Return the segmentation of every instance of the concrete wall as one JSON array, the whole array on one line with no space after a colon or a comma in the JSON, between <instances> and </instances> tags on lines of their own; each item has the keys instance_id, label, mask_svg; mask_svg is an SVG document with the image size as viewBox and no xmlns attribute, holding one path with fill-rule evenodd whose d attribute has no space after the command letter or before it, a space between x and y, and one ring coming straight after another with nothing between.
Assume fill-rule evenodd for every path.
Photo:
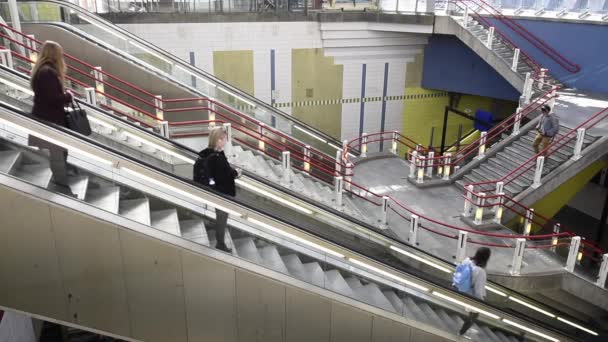
<instances>
[{"instance_id":1,"label":"concrete wall","mask_svg":"<svg viewBox=\"0 0 608 342\"><path fill-rule=\"evenodd\" d=\"M605 56L608 52L608 26L604 25L534 20L518 20L520 24L535 35L541 38L559 53L582 67L581 71L575 74L569 73L535 47L503 25L495 22L497 28L509 35L512 40L544 67L549 68L552 75L569 86L582 90L598 93L608 93L608 83L604 81L608 76L608 60Z\"/></svg>"},{"instance_id":2,"label":"concrete wall","mask_svg":"<svg viewBox=\"0 0 608 342\"><path fill-rule=\"evenodd\" d=\"M515 89L496 71L480 57L456 37L447 35L432 35L425 49L424 68L422 86L426 88L485 96L501 99L516 101L520 93Z\"/></svg>"}]
</instances>

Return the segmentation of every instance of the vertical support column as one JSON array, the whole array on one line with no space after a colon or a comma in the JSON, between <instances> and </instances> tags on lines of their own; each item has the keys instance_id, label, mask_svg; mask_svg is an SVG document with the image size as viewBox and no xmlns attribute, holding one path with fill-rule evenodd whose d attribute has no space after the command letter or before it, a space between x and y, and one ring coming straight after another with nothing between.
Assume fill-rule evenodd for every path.
<instances>
[{"instance_id":1,"label":"vertical support column","mask_svg":"<svg viewBox=\"0 0 608 342\"><path fill-rule=\"evenodd\" d=\"M339 150L337 152L336 150L335 167L335 176L342 174L342 152L343 151Z\"/></svg>"},{"instance_id":2,"label":"vertical support column","mask_svg":"<svg viewBox=\"0 0 608 342\"><path fill-rule=\"evenodd\" d=\"M226 132L226 140L225 149L228 155L231 155L232 149L232 130L231 123L223 123L223 127L225 132Z\"/></svg>"},{"instance_id":3,"label":"vertical support column","mask_svg":"<svg viewBox=\"0 0 608 342\"><path fill-rule=\"evenodd\" d=\"M463 19L463 24L464 28L467 28L468 26L469 20L468 7L465 6L464 10Z\"/></svg>"},{"instance_id":4,"label":"vertical support column","mask_svg":"<svg viewBox=\"0 0 608 342\"><path fill-rule=\"evenodd\" d=\"M534 188L538 188L541 184L542 173L544 164L544 156L538 156L537 159L536 167L534 176L534 180L532 186Z\"/></svg>"},{"instance_id":5,"label":"vertical support column","mask_svg":"<svg viewBox=\"0 0 608 342\"><path fill-rule=\"evenodd\" d=\"M382 197L381 212L381 217L380 221L381 225L383 228L388 224L387 220L388 210L389 197L388 196L384 196Z\"/></svg>"},{"instance_id":6,"label":"vertical support column","mask_svg":"<svg viewBox=\"0 0 608 342\"><path fill-rule=\"evenodd\" d=\"M26 39L25 43L26 47L26 51L27 55L32 62L31 61L31 66L33 67L37 61L38 57L38 53L36 44L35 37L34 35L26 35Z\"/></svg>"},{"instance_id":7,"label":"vertical support column","mask_svg":"<svg viewBox=\"0 0 608 342\"><path fill-rule=\"evenodd\" d=\"M0 63L6 67L10 69L13 69L13 61L12 57L11 50L7 49L4 49L0 50Z\"/></svg>"},{"instance_id":8,"label":"vertical support column","mask_svg":"<svg viewBox=\"0 0 608 342\"><path fill-rule=\"evenodd\" d=\"M516 238L516 243L512 264L511 275L518 276L520 275L523 258L525 250L525 247L526 239L522 238L518 238L517 240Z\"/></svg>"},{"instance_id":9,"label":"vertical support column","mask_svg":"<svg viewBox=\"0 0 608 342\"><path fill-rule=\"evenodd\" d=\"M580 159L581 157L582 146L584 141L585 133L585 128L581 128L577 129L577 137L576 142L574 148L574 153L572 157L571 156L571 160L575 161Z\"/></svg>"},{"instance_id":10,"label":"vertical support column","mask_svg":"<svg viewBox=\"0 0 608 342\"><path fill-rule=\"evenodd\" d=\"M451 168L451 153L447 153L444 157L443 176L443 180L449 180Z\"/></svg>"},{"instance_id":11,"label":"vertical support column","mask_svg":"<svg viewBox=\"0 0 608 342\"><path fill-rule=\"evenodd\" d=\"M169 125L168 121L160 121L159 124L159 129L160 135L164 137L169 139L170 137Z\"/></svg>"},{"instance_id":12,"label":"vertical support column","mask_svg":"<svg viewBox=\"0 0 608 342\"><path fill-rule=\"evenodd\" d=\"M399 134L396 130L394 133L393 131L393 138L392 142L391 151L393 154L398 154L398 142Z\"/></svg>"},{"instance_id":13,"label":"vertical support column","mask_svg":"<svg viewBox=\"0 0 608 342\"><path fill-rule=\"evenodd\" d=\"M206 101L208 101L208 114L209 126L209 130L211 130L215 127L216 113L216 109L215 100L211 98L210 98Z\"/></svg>"},{"instance_id":14,"label":"vertical support column","mask_svg":"<svg viewBox=\"0 0 608 342\"><path fill-rule=\"evenodd\" d=\"M362 133L362 138L361 136L362 141L361 148L361 157L363 158L367 157L368 145L368 138L367 133Z\"/></svg>"},{"instance_id":15,"label":"vertical support column","mask_svg":"<svg viewBox=\"0 0 608 342\"><path fill-rule=\"evenodd\" d=\"M596 285L602 288L605 286L606 281L608 273L608 253L603 255L602 260L602 261L598 275L598 278L596 282Z\"/></svg>"},{"instance_id":16,"label":"vertical support column","mask_svg":"<svg viewBox=\"0 0 608 342\"><path fill-rule=\"evenodd\" d=\"M566 265L566 270L569 272L573 272L576 263L580 247L581 240L581 236L576 236L572 238Z\"/></svg>"},{"instance_id":17,"label":"vertical support column","mask_svg":"<svg viewBox=\"0 0 608 342\"><path fill-rule=\"evenodd\" d=\"M265 152L265 148L264 133L265 124L260 122L259 124L259 128L258 130L259 134L258 149L263 152Z\"/></svg>"},{"instance_id":18,"label":"vertical support column","mask_svg":"<svg viewBox=\"0 0 608 342\"><path fill-rule=\"evenodd\" d=\"M460 263L466 258L466 254L467 240L468 233L464 231L459 231L458 242L456 254L456 263Z\"/></svg>"},{"instance_id":19,"label":"vertical support column","mask_svg":"<svg viewBox=\"0 0 608 342\"><path fill-rule=\"evenodd\" d=\"M485 196L486 194L482 192L480 192L477 196L477 206L475 211L474 224L479 225L483 222L484 208L486 200Z\"/></svg>"},{"instance_id":20,"label":"vertical support column","mask_svg":"<svg viewBox=\"0 0 608 342\"><path fill-rule=\"evenodd\" d=\"M519 134L520 132L521 123L522 117L522 108L518 106L516 110L515 121L514 120L513 130L511 135L514 136Z\"/></svg>"},{"instance_id":21,"label":"vertical support column","mask_svg":"<svg viewBox=\"0 0 608 342\"><path fill-rule=\"evenodd\" d=\"M424 181L424 175L426 158L422 155L418 155L416 162L417 172L417 183L422 184Z\"/></svg>"},{"instance_id":22,"label":"vertical support column","mask_svg":"<svg viewBox=\"0 0 608 342\"><path fill-rule=\"evenodd\" d=\"M95 88L90 87L83 89L85 90L86 102L92 105L92 106L96 106L97 104L96 92Z\"/></svg>"},{"instance_id":23,"label":"vertical support column","mask_svg":"<svg viewBox=\"0 0 608 342\"><path fill-rule=\"evenodd\" d=\"M556 252L556 248L558 243L558 238L557 236L553 236L552 239L552 245L551 250L552 252ZM553 228L553 234L559 234L561 230L561 225L560 223L556 223Z\"/></svg>"},{"instance_id":24,"label":"vertical support column","mask_svg":"<svg viewBox=\"0 0 608 342\"><path fill-rule=\"evenodd\" d=\"M412 151L411 153L412 157L410 163L410 169L409 178L413 178L416 177L416 169L417 165L416 165L418 157L418 152L416 151Z\"/></svg>"},{"instance_id":25,"label":"vertical support column","mask_svg":"<svg viewBox=\"0 0 608 342\"><path fill-rule=\"evenodd\" d=\"M480 159L481 159L485 156L486 144L487 136L487 132L481 132L481 135L479 143L478 154L477 158Z\"/></svg>"},{"instance_id":26,"label":"vertical support column","mask_svg":"<svg viewBox=\"0 0 608 342\"><path fill-rule=\"evenodd\" d=\"M491 50L492 48L493 39L494 35L495 28L494 27L490 27L488 33L488 35L486 43L487 48Z\"/></svg>"},{"instance_id":27,"label":"vertical support column","mask_svg":"<svg viewBox=\"0 0 608 342\"><path fill-rule=\"evenodd\" d=\"M519 60L520 53L520 49L518 48L517 47L514 51L513 59L511 69L513 72L517 72L517 67Z\"/></svg>"},{"instance_id":28,"label":"vertical support column","mask_svg":"<svg viewBox=\"0 0 608 342\"><path fill-rule=\"evenodd\" d=\"M290 152L288 151L283 151L281 157L283 178L285 182L290 183L291 181L291 172Z\"/></svg>"},{"instance_id":29,"label":"vertical support column","mask_svg":"<svg viewBox=\"0 0 608 342\"><path fill-rule=\"evenodd\" d=\"M334 186L334 190L336 206L337 208L341 208L342 206L343 186L343 178L340 176L336 176L335 179Z\"/></svg>"},{"instance_id":30,"label":"vertical support column","mask_svg":"<svg viewBox=\"0 0 608 342\"><path fill-rule=\"evenodd\" d=\"M498 193L498 196L495 208L495 216L493 221L498 224L501 224L503 209L504 194L505 193L502 192Z\"/></svg>"},{"instance_id":31,"label":"vertical support column","mask_svg":"<svg viewBox=\"0 0 608 342\"><path fill-rule=\"evenodd\" d=\"M304 171L308 174L310 174L310 170L311 164L310 165L311 157L311 146L309 145L305 145L304 150Z\"/></svg>"},{"instance_id":32,"label":"vertical support column","mask_svg":"<svg viewBox=\"0 0 608 342\"><path fill-rule=\"evenodd\" d=\"M156 95L154 98L154 100L155 112L158 119L163 120L164 120L164 115L163 104L162 95Z\"/></svg>"},{"instance_id":33,"label":"vertical support column","mask_svg":"<svg viewBox=\"0 0 608 342\"><path fill-rule=\"evenodd\" d=\"M466 193L466 195L464 203L464 208L462 216L465 217L470 217L472 213L472 207L473 193L474 187L473 185L469 185L465 187Z\"/></svg>"},{"instance_id":34,"label":"vertical support column","mask_svg":"<svg viewBox=\"0 0 608 342\"><path fill-rule=\"evenodd\" d=\"M426 176L430 178L432 178L433 174L434 158L434 152L429 152L427 157L426 168Z\"/></svg>"},{"instance_id":35,"label":"vertical support column","mask_svg":"<svg viewBox=\"0 0 608 342\"><path fill-rule=\"evenodd\" d=\"M93 68L93 76L95 80L95 86L97 95L98 93L99 99L99 103L103 104L107 104L107 100L105 96L105 87L104 85L102 68L99 66Z\"/></svg>"},{"instance_id":36,"label":"vertical support column","mask_svg":"<svg viewBox=\"0 0 608 342\"><path fill-rule=\"evenodd\" d=\"M524 223L524 234L525 236L529 236L531 231L532 223L534 216L534 210L535 209L531 208L526 211Z\"/></svg>"},{"instance_id":37,"label":"vertical support column","mask_svg":"<svg viewBox=\"0 0 608 342\"><path fill-rule=\"evenodd\" d=\"M411 245L416 246L417 244L417 237L419 225L419 216L415 215L412 214L410 220L410 229L408 239L408 241Z\"/></svg>"}]
</instances>

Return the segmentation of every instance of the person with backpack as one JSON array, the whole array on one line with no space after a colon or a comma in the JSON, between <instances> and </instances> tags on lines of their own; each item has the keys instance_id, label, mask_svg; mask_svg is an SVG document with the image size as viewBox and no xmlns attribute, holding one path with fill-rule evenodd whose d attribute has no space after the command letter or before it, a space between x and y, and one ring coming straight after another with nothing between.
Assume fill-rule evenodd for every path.
<instances>
[{"instance_id":1,"label":"person with backpack","mask_svg":"<svg viewBox=\"0 0 608 342\"><path fill-rule=\"evenodd\" d=\"M485 269L491 254L490 248L482 247L478 249L473 257L464 259L457 267L453 277L453 285L458 291L475 297L481 300L484 300L486 296L486 292L485 288L486 284L487 276ZM459 332L460 335L464 335L478 317L480 313L474 312L470 312L469 317L464 322Z\"/></svg>"},{"instance_id":2,"label":"person with backpack","mask_svg":"<svg viewBox=\"0 0 608 342\"><path fill-rule=\"evenodd\" d=\"M193 175L194 181L202 185L208 186L226 195L234 197L236 194L235 179L240 176L240 170L232 167L229 163L224 153L224 149L227 139L227 133L223 127L216 127L210 131L209 138L208 147L200 152L194 166ZM217 249L230 253L231 249L226 246L225 241L225 233L228 217L227 213L216 208L216 222L215 227L217 244L216 245Z\"/></svg>"},{"instance_id":3,"label":"person with backpack","mask_svg":"<svg viewBox=\"0 0 608 342\"><path fill-rule=\"evenodd\" d=\"M537 154L551 144L552 141L557 134L559 130L559 120L556 115L552 114L551 107L548 105L543 105L541 109L542 114L536 127L537 134L533 143L533 147L536 154Z\"/></svg>"}]
</instances>

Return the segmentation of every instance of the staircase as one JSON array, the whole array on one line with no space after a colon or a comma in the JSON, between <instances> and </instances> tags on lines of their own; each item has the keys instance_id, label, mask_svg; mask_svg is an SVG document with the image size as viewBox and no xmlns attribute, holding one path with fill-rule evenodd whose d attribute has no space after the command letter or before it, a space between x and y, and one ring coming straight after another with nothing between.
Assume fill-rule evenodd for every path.
<instances>
[{"instance_id":1,"label":"staircase","mask_svg":"<svg viewBox=\"0 0 608 342\"><path fill-rule=\"evenodd\" d=\"M286 274L314 285L319 286L393 313L455 333L463 323L464 316L434 300L397 290L384 284L375 282L359 274L355 267L342 268L331 263L329 259L321 261L311 255L284 246L237 228L240 223L230 222L231 227L226 231L226 245L232 249L232 254L281 273ZM216 245L213 215L207 216L177 205L166 199L156 197L138 189L127 186L116 180L110 180L100 176L81 165L72 165L77 171L71 178L73 192L78 194L79 200L106 211L161 231L169 233L205 246L212 247ZM45 154L27 147L4 140L0 140L0 173L9 175L42 188L53 191L53 177ZM476 322L470 332L470 339L477 341L519 341L517 337L511 333L480 322ZM343 261L333 261L342 265Z\"/></svg>"}]
</instances>

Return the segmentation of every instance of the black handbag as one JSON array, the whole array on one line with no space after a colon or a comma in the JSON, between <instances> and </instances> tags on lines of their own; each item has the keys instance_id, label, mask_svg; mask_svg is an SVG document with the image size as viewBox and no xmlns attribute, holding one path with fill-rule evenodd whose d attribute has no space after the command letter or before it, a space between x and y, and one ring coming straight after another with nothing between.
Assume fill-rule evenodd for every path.
<instances>
[{"instance_id":1,"label":"black handbag","mask_svg":"<svg viewBox=\"0 0 608 342\"><path fill-rule=\"evenodd\" d=\"M86 111L82 109L76 101L72 101L70 107L66 111L67 124L68 128L79 133L83 135L88 136L92 133L91 127L88 119Z\"/></svg>"}]
</instances>

